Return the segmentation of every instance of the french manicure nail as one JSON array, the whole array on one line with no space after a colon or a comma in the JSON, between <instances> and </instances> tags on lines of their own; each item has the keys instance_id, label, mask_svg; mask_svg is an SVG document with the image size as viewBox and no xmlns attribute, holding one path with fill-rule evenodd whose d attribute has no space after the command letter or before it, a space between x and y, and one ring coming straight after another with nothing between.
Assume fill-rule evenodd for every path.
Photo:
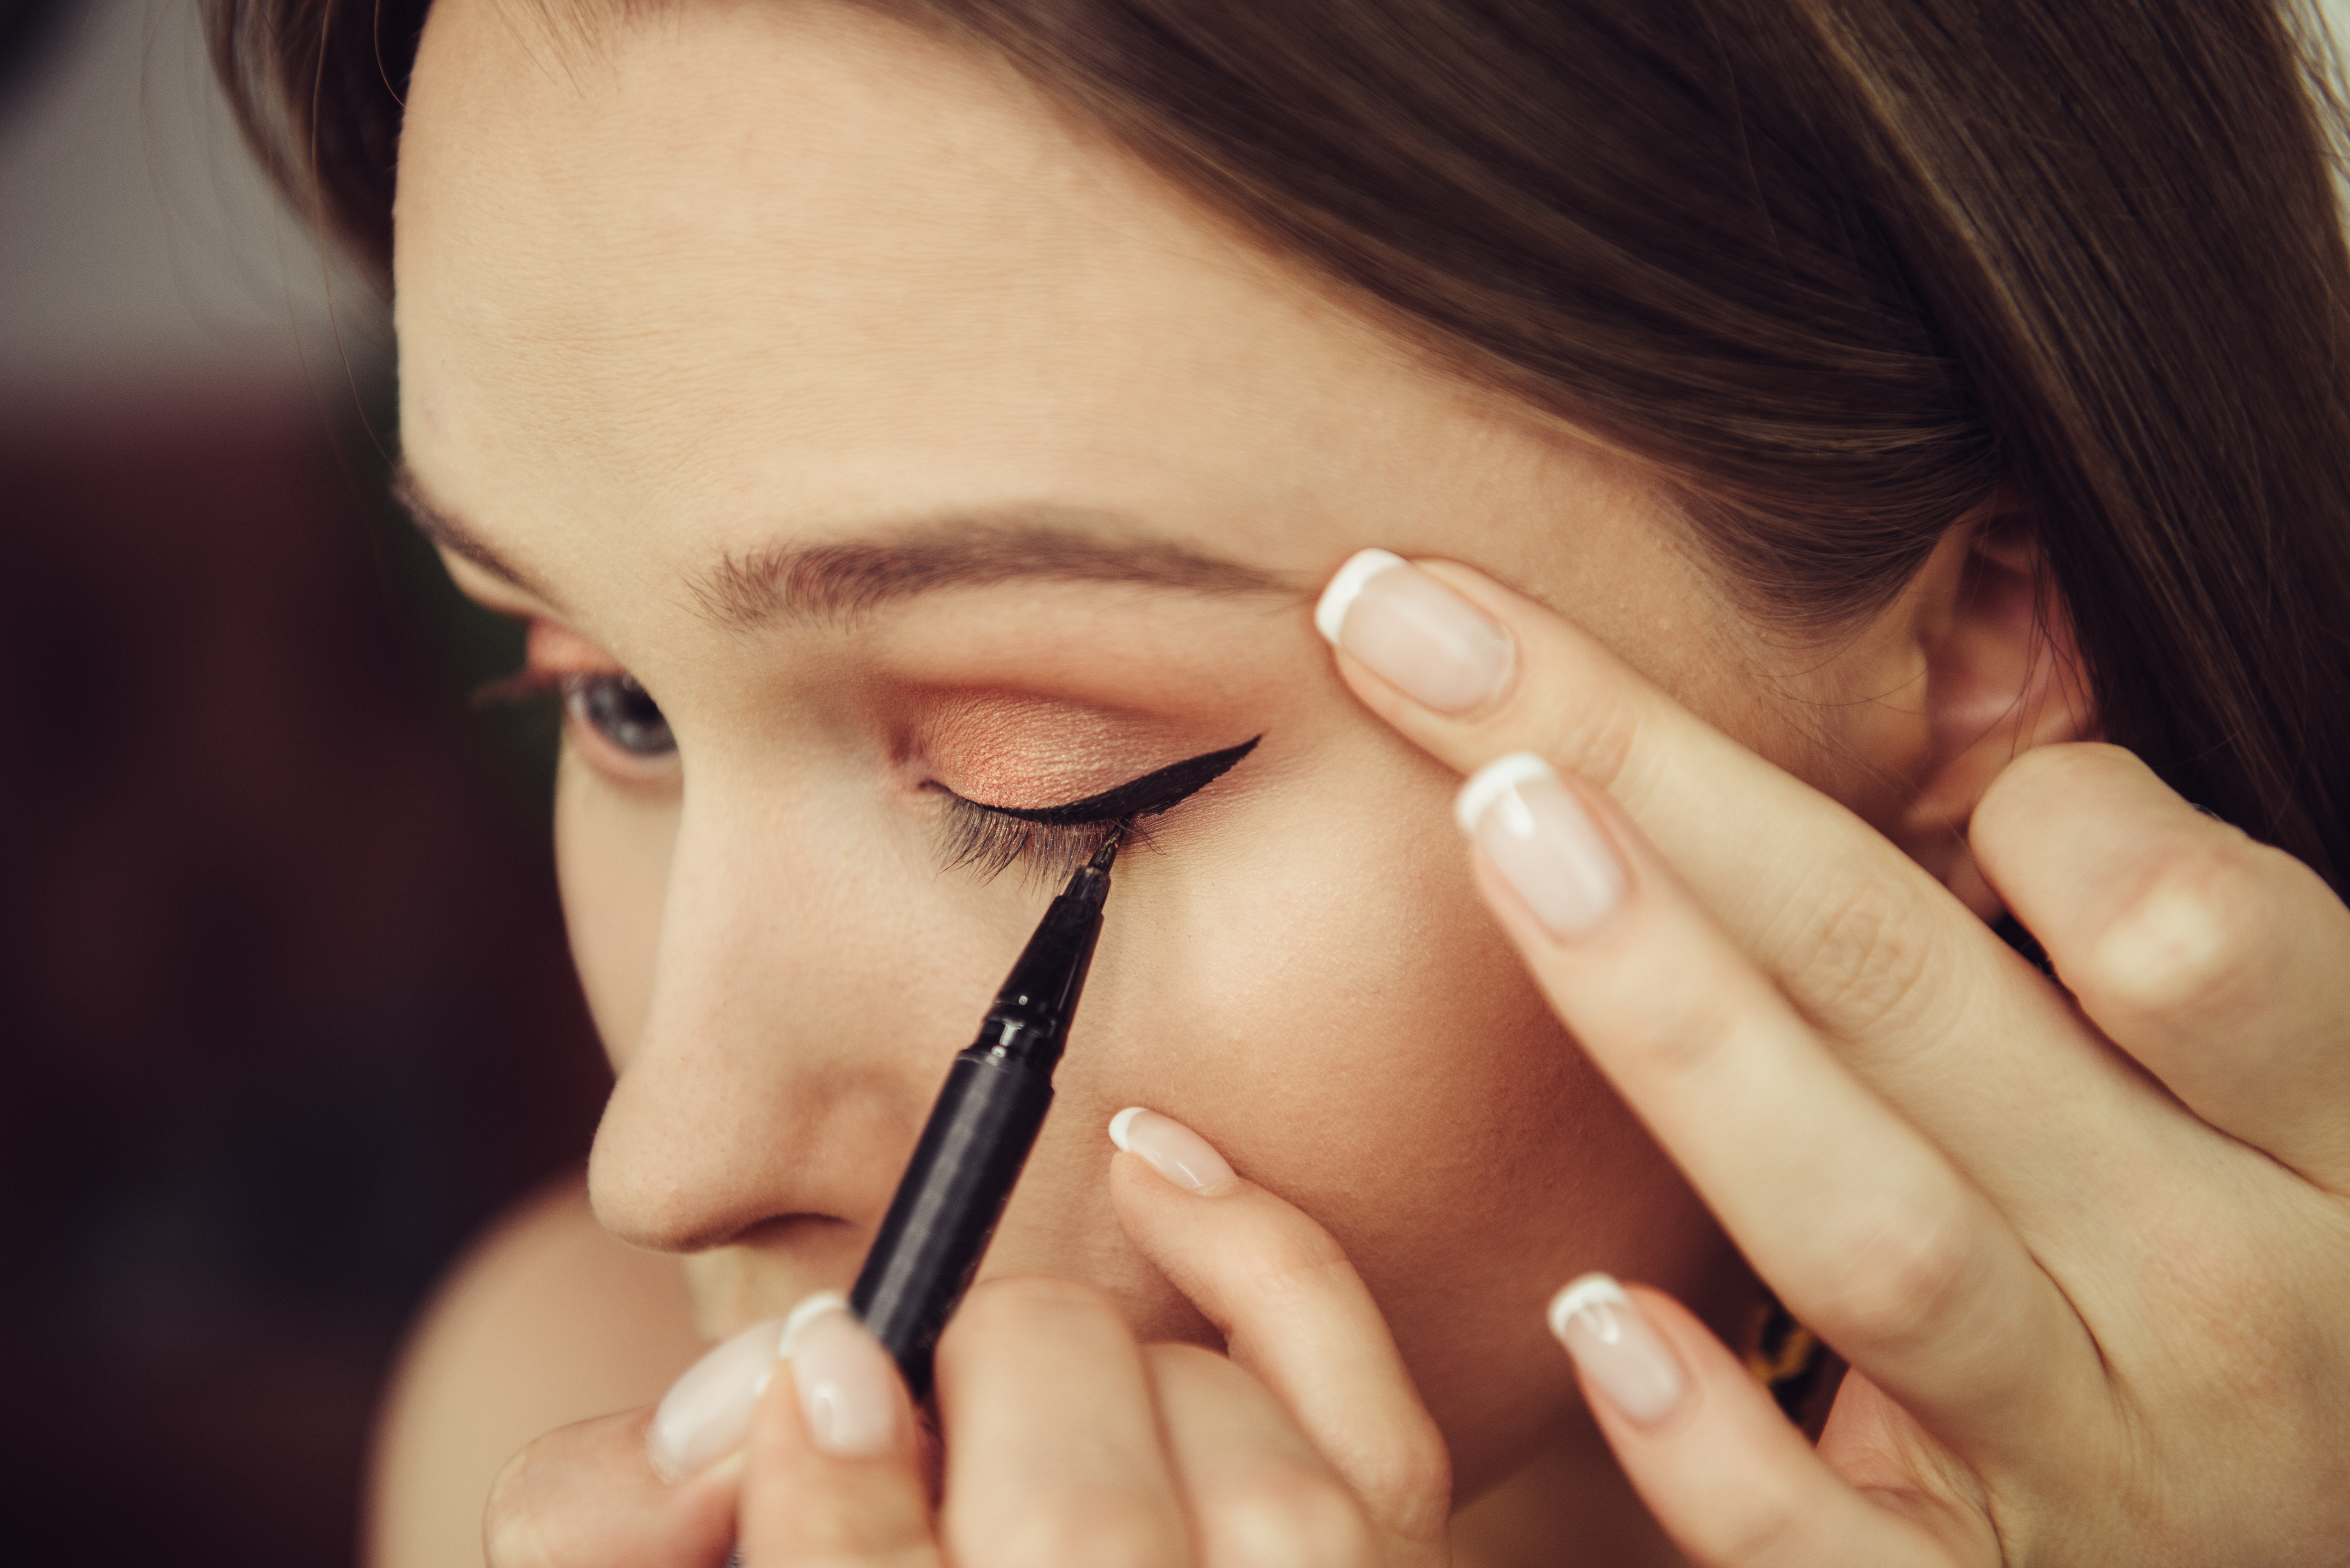
<instances>
[{"instance_id":1,"label":"french manicure nail","mask_svg":"<svg viewBox=\"0 0 2350 1568\"><path fill-rule=\"evenodd\" d=\"M1507 688L1513 662L1513 643L1507 630L1438 580L1386 550L1368 549L1349 557L1326 587L1315 613L1320 634L1424 705L1444 713L1466 712L1498 697Z\"/></svg>"},{"instance_id":2,"label":"french manicure nail","mask_svg":"<svg viewBox=\"0 0 2350 1568\"><path fill-rule=\"evenodd\" d=\"M806 1324L790 1351L792 1376L811 1438L820 1450L839 1458L879 1458L889 1454L898 1444L897 1371L890 1357L872 1334L849 1313L833 1310Z\"/></svg>"},{"instance_id":3,"label":"french manicure nail","mask_svg":"<svg viewBox=\"0 0 2350 1568\"><path fill-rule=\"evenodd\" d=\"M1211 1145L1195 1132L1172 1118L1136 1106L1120 1111L1109 1124L1109 1137L1118 1149L1139 1155L1169 1181L1188 1190L1197 1190L1233 1179L1235 1173Z\"/></svg>"},{"instance_id":4,"label":"french manicure nail","mask_svg":"<svg viewBox=\"0 0 2350 1568\"><path fill-rule=\"evenodd\" d=\"M1528 753L1508 753L1476 772L1464 784L1456 800L1456 818L1545 928L1558 937L1573 937L1593 929L1620 903L1627 881L1621 863L1590 815L1546 762Z\"/></svg>"},{"instance_id":5,"label":"french manicure nail","mask_svg":"<svg viewBox=\"0 0 2350 1568\"><path fill-rule=\"evenodd\" d=\"M747 1436L754 1407L772 1378L777 1362L791 1354L796 1336L810 1321L846 1306L838 1293L822 1292L805 1299L787 1317L766 1320L743 1330L714 1348L681 1375L660 1401L647 1433L648 1458L663 1480L676 1481L740 1448Z\"/></svg>"},{"instance_id":6,"label":"french manicure nail","mask_svg":"<svg viewBox=\"0 0 2350 1568\"><path fill-rule=\"evenodd\" d=\"M1551 1329L1591 1384L1628 1419L1640 1426L1651 1426L1669 1416L1681 1401L1687 1383L1678 1360L1615 1280L1605 1273L1589 1273L1571 1282L1555 1297L1548 1314Z\"/></svg>"}]
</instances>

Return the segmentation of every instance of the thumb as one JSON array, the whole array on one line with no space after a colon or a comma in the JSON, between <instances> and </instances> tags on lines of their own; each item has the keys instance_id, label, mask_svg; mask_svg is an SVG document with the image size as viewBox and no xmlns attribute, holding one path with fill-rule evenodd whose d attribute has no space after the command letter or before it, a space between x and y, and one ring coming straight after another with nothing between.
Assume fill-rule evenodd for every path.
<instances>
[{"instance_id":1,"label":"thumb","mask_svg":"<svg viewBox=\"0 0 2350 1568\"><path fill-rule=\"evenodd\" d=\"M672 1485L663 1480L647 1459L646 1432L654 1412L647 1408L565 1427L535 1441L506 1465L493 1489L483 1523L484 1553L491 1568L710 1568L724 1562L733 1539L740 1462L727 1459Z\"/></svg>"}]
</instances>

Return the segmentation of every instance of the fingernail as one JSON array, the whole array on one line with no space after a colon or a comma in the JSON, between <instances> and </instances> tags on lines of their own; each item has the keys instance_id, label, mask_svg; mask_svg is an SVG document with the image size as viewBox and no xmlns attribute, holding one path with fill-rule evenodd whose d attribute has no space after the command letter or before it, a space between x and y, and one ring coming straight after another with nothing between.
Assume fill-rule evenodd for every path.
<instances>
[{"instance_id":1,"label":"fingernail","mask_svg":"<svg viewBox=\"0 0 2350 1568\"><path fill-rule=\"evenodd\" d=\"M1443 584L1388 551L1368 548L1349 558L1329 582L1315 609L1315 624L1323 636L1421 703L1444 714L1466 712L1496 698L1507 688L1513 667L1513 643L1507 630Z\"/></svg>"},{"instance_id":2,"label":"fingernail","mask_svg":"<svg viewBox=\"0 0 2350 1568\"><path fill-rule=\"evenodd\" d=\"M1587 812L1545 761L1530 753L1510 753L1482 768L1466 782L1456 799L1456 817L1545 928L1558 937L1572 937L1589 930L1606 918L1621 900L1627 879L1620 861Z\"/></svg>"},{"instance_id":3,"label":"fingernail","mask_svg":"<svg viewBox=\"0 0 2350 1568\"><path fill-rule=\"evenodd\" d=\"M673 1481L692 1473L741 1447L748 1434L753 1410L780 1359L790 1355L797 1335L811 1320L846 1307L838 1293L824 1292L806 1298L787 1317L767 1320L745 1329L712 1350L679 1377L660 1403L647 1434L648 1459L664 1480Z\"/></svg>"},{"instance_id":4,"label":"fingernail","mask_svg":"<svg viewBox=\"0 0 2350 1568\"><path fill-rule=\"evenodd\" d=\"M790 1353L793 1377L812 1440L821 1451L841 1458L880 1458L893 1451L898 1438L898 1371L876 1336L846 1310L830 1312L806 1324Z\"/></svg>"},{"instance_id":5,"label":"fingernail","mask_svg":"<svg viewBox=\"0 0 2350 1568\"><path fill-rule=\"evenodd\" d=\"M1589 1273L1571 1282L1554 1298L1549 1312L1549 1325L1589 1382L1628 1419L1640 1426L1651 1426L1669 1416L1680 1402L1687 1384L1678 1360L1614 1279L1604 1273Z\"/></svg>"},{"instance_id":6,"label":"fingernail","mask_svg":"<svg viewBox=\"0 0 2350 1568\"><path fill-rule=\"evenodd\" d=\"M1234 1172L1211 1145L1191 1129L1159 1113L1138 1106L1122 1109L1109 1123L1109 1137L1118 1149L1139 1156L1170 1183L1192 1191L1234 1179Z\"/></svg>"}]
</instances>

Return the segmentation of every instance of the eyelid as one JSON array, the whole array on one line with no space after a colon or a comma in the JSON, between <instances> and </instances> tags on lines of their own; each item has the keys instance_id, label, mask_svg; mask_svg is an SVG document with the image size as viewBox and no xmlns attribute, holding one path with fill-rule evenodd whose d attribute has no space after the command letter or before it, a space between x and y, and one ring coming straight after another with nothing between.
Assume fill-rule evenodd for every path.
<instances>
[{"instance_id":1,"label":"eyelid","mask_svg":"<svg viewBox=\"0 0 2350 1568\"><path fill-rule=\"evenodd\" d=\"M594 643L559 623L536 616L526 620L525 659L519 670L483 683L471 695L473 707L484 708L508 703L525 703L545 698L566 695L577 679L593 676L626 676L629 671Z\"/></svg>"},{"instance_id":2,"label":"eyelid","mask_svg":"<svg viewBox=\"0 0 2350 1568\"><path fill-rule=\"evenodd\" d=\"M1045 826L1097 826L1135 817L1159 815L1190 797L1245 759L1262 740L1261 734L1235 746L1178 761L1094 794L1059 805L1034 808L1014 808L974 801L970 804L1011 818Z\"/></svg>"},{"instance_id":3,"label":"eyelid","mask_svg":"<svg viewBox=\"0 0 2350 1568\"><path fill-rule=\"evenodd\" d=\"M626 674L625 668L599 647L563 624L539 617L528 622L525 670L535 674Z\"/></svg>"}]
</instances>

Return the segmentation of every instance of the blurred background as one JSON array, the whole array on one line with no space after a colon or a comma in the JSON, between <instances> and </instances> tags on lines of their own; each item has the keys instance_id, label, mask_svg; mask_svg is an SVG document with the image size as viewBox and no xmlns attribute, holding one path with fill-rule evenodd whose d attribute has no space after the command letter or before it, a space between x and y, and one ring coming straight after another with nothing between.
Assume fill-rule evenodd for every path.
<instances>
[{"instance_id":1,"label":"blurred background","mask_svg":"<svg viewBox=\"0 0 2350 1568\"><path fill-rule=\"evenodd\" d=\"M23 704L0 725L0 1494L9 1562L74 1558L316 1568L351 1561L369 1417L404 1324L469 1234L514 1198L580 1165L608 1083L565 951L548 847L553 714L475 710L469 693L519 664L519 633L465 606L384 498L391 391L381 302L327 265L254 171L216 90L188 0L0 0L0 655Z\"/></svg>"},{"instance_id":2,"label":"blurred background","mask_svg":"<svg viewBox=\"0 0 2350 1568\"><path fill-rule=\"evenodd\" d=\"M564 946L547 841L553 714L476 711L469 692L520 662L519 634L457 600L428 552L384 503L390 363L381 304L322 262L253 170L216 89L186 0L0 0L0 654L25 703L0 736L0 1190L7 1223L0 1318L0 1483L13 1562L78 1558L316 1568L351 1561L368 1421L403 1324L462 1242L503 1204L582 1161L607 1083Z\"/></svg>"}]
</instances>

